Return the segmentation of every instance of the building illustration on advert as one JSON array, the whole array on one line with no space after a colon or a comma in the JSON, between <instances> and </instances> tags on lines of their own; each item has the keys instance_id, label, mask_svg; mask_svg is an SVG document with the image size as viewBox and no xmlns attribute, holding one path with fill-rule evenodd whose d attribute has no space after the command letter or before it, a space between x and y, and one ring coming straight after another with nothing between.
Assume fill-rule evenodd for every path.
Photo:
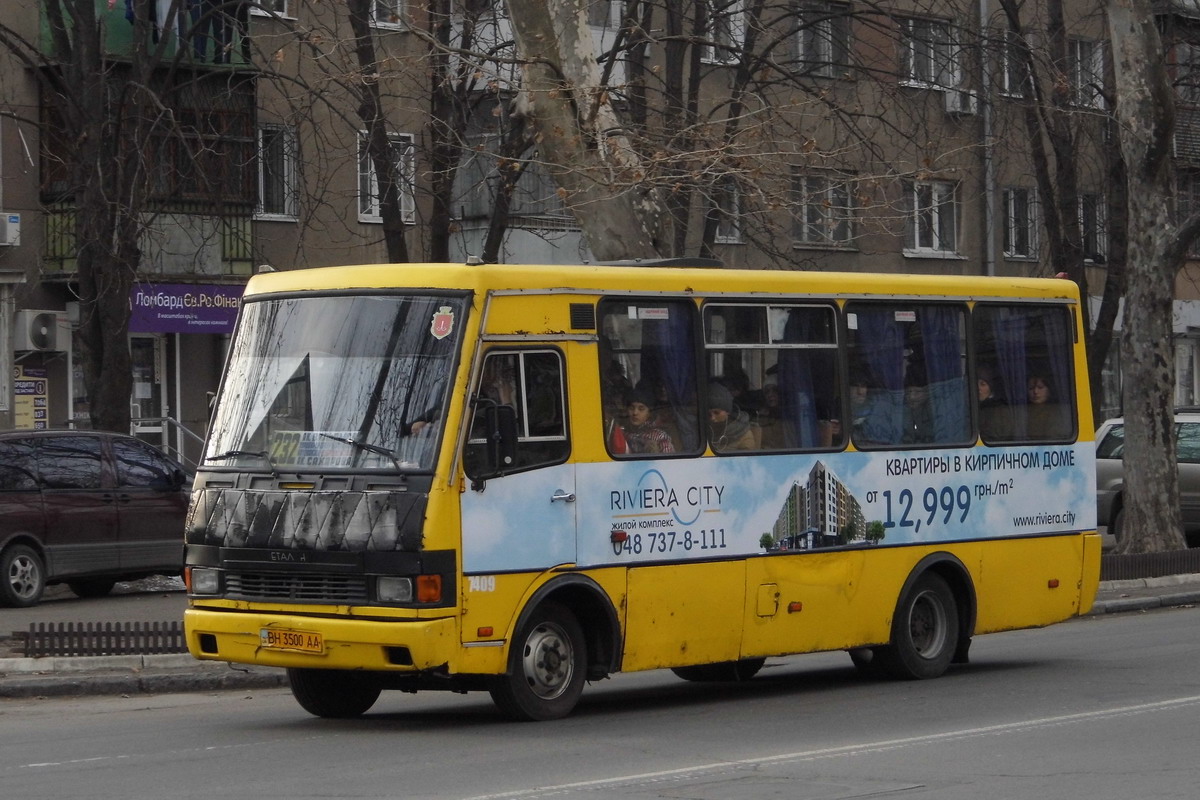
<instances>
[{"instance_id":1,"label":"building illustration on advert","mask_svg":"<svg viewBox=\"0 0 1200 800\"><path fill-rule=\"evenodd\" d=\"M783 550L812 550L856 544L865 544L867 527L860 502L834 472L823 461L817 461L808 474L806 481L793 483L770 533L777 548Z\"/></svg>"}]
</instances>

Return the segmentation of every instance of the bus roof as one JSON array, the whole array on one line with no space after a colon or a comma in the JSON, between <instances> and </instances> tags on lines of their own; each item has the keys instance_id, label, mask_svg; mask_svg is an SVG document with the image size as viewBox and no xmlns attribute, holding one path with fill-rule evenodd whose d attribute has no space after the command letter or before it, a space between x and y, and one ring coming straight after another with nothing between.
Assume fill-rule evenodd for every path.
<instances>
[{"instance_id":1,"label":"bus roof","mask_svg":"<svg viewBox=\"0 0 1200 800\"><path fill-rule=\"evenodd\" d=\"M325 292L342 290L411 289L549 292L601 294L617 292L674 293L702 296L713 294L762 295L793 295L899 297L1014 297L1078 302L1078 288L1073 281L1061 279L877 273L587 265L548 265L407 263L300 269L257 274L246 285L245 297L270 293Z\"/></svg>"}]
</instances>

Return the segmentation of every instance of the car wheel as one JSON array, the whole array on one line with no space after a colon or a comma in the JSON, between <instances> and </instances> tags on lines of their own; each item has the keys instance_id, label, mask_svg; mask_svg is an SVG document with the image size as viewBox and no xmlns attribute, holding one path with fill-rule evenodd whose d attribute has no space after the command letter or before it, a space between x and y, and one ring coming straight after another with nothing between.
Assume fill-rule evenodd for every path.
<instances>
[{"instance_id":1,"label":"car wheel","mask_svg":"<svg viewBox=\"0 0 1200 800\"><path fill-rule=\"evenodd\" d=\"M709 664L672 668L672 672L677 676L685 680L697 682L737 682L750 680L758 673L765 663L765 659L755 658Z\"/></svg>"},{"instance_id":2,"label":"car wheel","mask_svg":"<svg viewBox=\"0 0 1200 800\"><path fill-rule=\"evenodd\" d=\"M1109 531L1114 538L1115 542L1120 543L1123 539L1123 533L1125 522L1125 511L1123 507L1117 511L1112 520Z\"/></svg>"},{"instance_id":3,"label":"car wheel","mask_svg":"<svg viewBox=\"0 0 1200 800\"><path fill-rule=\"evenodd\" d=\"M85 580L69 581L67 584L72 592L81 598L93 598L106 596L112 591L116 581L113 579L91 579Z\"/></svg>"},{"instance_id":4,"label":"car wheel","mask_svg":"<svg viewBox=\"0 0 1200 800\"><path fill-rule=\"evenodd\" d=\"M286 672L292 693L302 708L315 716L326 718L351 718L360 716L371 708L381 693L380 688L350 671L296 668L288 668Z\"/></svg>"},{"instance_id":5,"label":"car wheel","mask_svg":"<svg viewBox=\"0 0 1200 800\"><path fill-rule=\"evenodd\" d=\"M893 620L891 641L889 645L875 649L875 654L886 673L894 677L904 679L925 679L937 677L944 673L950 664L956 650L959 636L957 607L953 594L944 579L933 573L924 573L912 586L899 603Z\"/></svg>"},{"instance_id":6,"label":"car wheel","mask_svg":"<svg viewBox=\"0 0 1200 800\"><path fill-rule=\"evenodd\" d=\"M3 577L0 587L0 604L12 607L28 607L36 605L40 600L45 588L45 569L41 558L35 550L25 545L13 545L5 550L0 557L0 573Z\"/></svg>"},{"instance_id":7,"label":"car wheel","mask_svg":"<svg viewBox=\"0 0 1200 800\"><path fill-rule=\"evenodd\" d=\"M494 702L508 718L523 721L539 721L557 719L567 716L577 704L585 683L586 646L582 630L575 616L563 607L553 603L546 603L533 612L514 639L510 651L507 674L493 678L488 689Z\"/></svg>"}]
</instances>

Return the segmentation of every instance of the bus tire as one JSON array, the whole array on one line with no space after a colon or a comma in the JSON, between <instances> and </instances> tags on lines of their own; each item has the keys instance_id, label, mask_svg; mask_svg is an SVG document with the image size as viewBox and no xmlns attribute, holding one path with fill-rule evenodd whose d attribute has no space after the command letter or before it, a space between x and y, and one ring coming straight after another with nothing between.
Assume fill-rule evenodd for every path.
<instances>
[{"instance_id":1,"label":"bus tire","mask_svg":"<svg viewBox=\"0 0 1200 800\"><path fill-rule=\"evenodd\" d=\"M586 675L587 653L583 631L576 617L564 607L548 601L535 609L520 628L511 646L506 674L494 677L488 686L492 699L506 717L520 721L541 721L563 718L573 710L582 693Z\"/></svg>"},{"instance_id":2,"label":"bus tire","mask_svg":"<svg viewBox=\"0 0 1200 800\"><path fill-rule=\"evenodd\" d=\"M750 680L758 673L765 663L765 659L760 658L672 668L672 672L678 677L687 681L700 682L737 682Z\"/></svg>"},{"instance_id":3,"label":"bus tire","mask_svg":"<svg viewBox=\"0 0 1200 800\"><path fill-rule=\"evenodd\" d=\"M938 677L946 671L956 651L959 636L958 611L954 596L945 580L935 573L927 572L917 579L898 604L892 625L891 642L887 646L875 648L875 657L884 671L895 678L917 680Z\"/></svg>"},{"instance_id":4,"label":"bus tire","mask_svg":"<svg viewBox=\"0 0 1200 800\"><path fill-rule=\"evenodd\" d=\"M300 668L288 668L286 671L292 693L299 704L309 713L322 718L351 718L360 716L371 708L381 693L381 689L349 671Z\"/></svg>"}]
</instances>

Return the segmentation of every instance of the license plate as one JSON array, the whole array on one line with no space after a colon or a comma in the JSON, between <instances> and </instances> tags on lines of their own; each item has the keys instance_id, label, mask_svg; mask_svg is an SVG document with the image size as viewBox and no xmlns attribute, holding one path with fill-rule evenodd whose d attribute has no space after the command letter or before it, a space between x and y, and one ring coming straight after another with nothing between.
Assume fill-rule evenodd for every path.
<instances>
[{"instance_id":1,"label":"license plate","mask_svg":"<svg viewBox=\"0 0 1200 800\"><path fill-rule=\"evenodd\" d=\"M268 628L262 628L260 632L260 646L265 648L296 651L319 654L324 652L323 634L313 632Z\"/></svg>"}]
</instances>

